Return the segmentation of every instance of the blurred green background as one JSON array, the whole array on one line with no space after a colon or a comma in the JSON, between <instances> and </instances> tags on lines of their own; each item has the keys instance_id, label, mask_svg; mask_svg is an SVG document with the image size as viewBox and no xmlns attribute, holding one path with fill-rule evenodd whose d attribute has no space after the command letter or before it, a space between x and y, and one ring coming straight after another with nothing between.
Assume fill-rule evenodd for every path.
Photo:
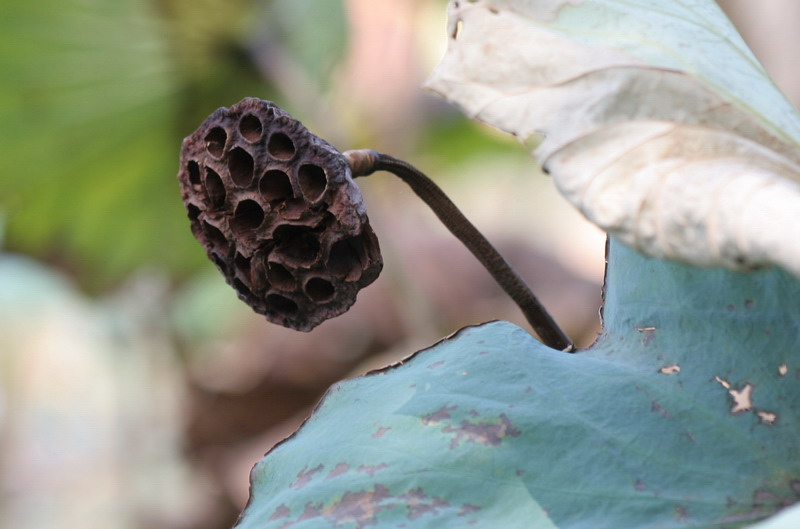
<instances>
[{"instance_id":1,"label":"blurred green background","mask_svg":"<svg viewBox=\"0 0 800 529\"><path fill-rule=\"evenodd\" d=\"M175 179L181 141L214 110L250 95L272 100L339 149L374 148L411 161L435 179L523 274L557 319L580 344L589 345L597 332L604 237L564 203L522 148L506 136L463 118L456 109L419 88L446 46L445 0L3 0L0 8L0 528L230 528L247 498L248 471L267 449L297 426L329 384L408 354L465 325L501 318L525 325L517 311L470 256L402 184L383 174L359 182L387 263L381 278L364 291L352 311L306 335L275 328L238 301L191 235Z\"/></svg>"}]
</instances>

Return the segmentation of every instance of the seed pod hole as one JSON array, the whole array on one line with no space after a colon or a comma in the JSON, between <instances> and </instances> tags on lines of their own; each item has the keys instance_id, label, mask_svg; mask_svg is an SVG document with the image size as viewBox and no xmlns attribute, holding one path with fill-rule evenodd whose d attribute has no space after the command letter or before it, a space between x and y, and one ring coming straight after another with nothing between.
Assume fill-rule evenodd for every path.
<instances>
[{"instance_id":1,"label":"seed pod hole","mask_svg":"<svg viewBox=\"0 0 800 529\"><path fill-rule=\"evenodd\" d=\"M320 245L316 236L310 228L303 226L282 225L278 227L274 232L273 236L275 243L275 250L290 260L299 265L306 265L314 262L319 254Z\"/></svg>"},{"instance_id":2,"label":"seed pod hole","mask_svg":"<svg viewBox=\"0 0 800 529\"><path fill-rule=\"evenodd\" d=\"M293 141L285 133L276 132L271 135L268 144L268 152L275 158L281 160L289 160L295 155L295 146Z\"/></svg>"},{"instance_id":3,"label":"seed pod hole","mask_svg":"<svg viewBox=\"0 0 800 529\"><path fill-rule=\"evenodd\" d=\"M337 241L331 248L328 261L328 269L334 276L352 281L360 277L363 262L366 254L362 238L360 236Z\"/></svg>"},{"instance_id":4,"label":"seed pod hole","mask_svg":"<svg viewBox=\"0 0 800 529\"><path fill-rule=\"evenodd\" d=\"M251 271L248 277L250 277L252 289L256 292L263 293L271 288L267 278L266 264L261 257L254 255L250 263L250 269Z\"/></svg>"},{"instance_id":5,"label":"seed pod hole","mask_svg":"<svg viewBox=\"0 0 800 529\"><path fill-rule=\"evenodd\" d=\"M314 164L303 164L298 171L299 183L304 196L310 202L316 202L321 198L327 186L327 177L323 168Z\"/></svg>"},{"instance_id":6,"label":"seed pod hole","mask_svg":"<svg viewBox=\"0 0 800 529\"><path fill-rule=\"evenodd\" d=\"M252 156L241 148L235 148L229 154L228 165L231 178L236 185L243 187L249 186L252 182L254 174L254 162Z\"/></svg>"},{"instance_id":7,"label":"seed pod hole","mask_svg":"<svg viewBox=\"0 0 800 529\"><path fill-rule=\"evenodd\" d=\"M269 263L267 273L269 282L277 289L285 291L293 291L296 287L296 281L292 274L283 266L277 263Z\"/></svg>"},{"instance_id":8,"label":"seed pod hole","mask_svg":"<svg viewBox=\"0 0 800 529\"><path fill-rule=\"evenodd\" d=\"M186 206L188 217L191 221L197 220L201 212L200 208L193 204L190 203Z\"/></svg>"},{"instance_id":9,"label":"seed pod hole","mask_svg":"<svg viewBox=\"0 0 800 529\"><path fill-rule=\"evenodd\" d=\"M233 285L236 291L244 296L249 299L254 297L254 295L250 289L238 278L233 278Z\"/></svg>"},{"instance_id":10,"label":"seed pod hole","mask_svg":"<svg viewBox=\"0 0 800 529\"><path fill-rule=\"evenodd\" d=\"M295 314L298 310L298 307L296 303L290 299L277 294L271 294L267 296L266 301L270 309L282 314L289 315Z\"/></svg>"},{"instance_id":11,"label":"seed pod hole","mask_svg":"<svg viewBox=\"0 0 800 529\"><path fill-rule=\"evenodd\" d=\"M216 208L220 208L223 207L226 199L226 190L221 178L212 168L206 168L206 192L210 201L212 206Z\"/></svg>"},{"instance_id":12,"label":"seed pod hole","mask_svg":"<svg viewBox=\"0 0 800 529\"><path fill-rule=\"evenodd\" d=\"M293 198L293 189L288 175L284 172L280 170L269 170L262 177L259 184L259 190L266 201L287 200Z\"/></svg>"},{"instance_id":13,"label":"seed pod hole","mask_svg":"<svg viewBox=\"0 0 800 529\"><path fill-rule=\"evenodd\" d=\"M201 184L200 169L198 163L192 160L188 162L187 166L187 170L189 177L190 184L194 187L202 185Z\"/></svg>"},{"instance_id":14,"label":"seed pod hole","mask_svg":"<svg viewBox=\"0 0 800 529\"><path fill-rule=\"evenodd\" d=\"M227 138L227 134L223 128L219 127L214 127L209 131L205 137L205 145L207 150L212 157L218 159L222 156Z\"/></svg>"},{"instance_id":15,"label":"seed pod hole","mask_svg":"<svg viewBox=\"0 0 800 529\"><path fill-rule=\"evenodd\" d=\"M227 254L229 247L229 243L222 232L216 227L204 221L202 224L202 230L207 242L211 245L213 249L223 254Z\"/></svg>"},{"instance_id":16,"label":"seed pod hole","mask_svg":"<svg viewBox=\"0 0 800 529\"><path fill-rule=\"evenodd\" d=\"M249 142L255 142L259 140L262 134L263 130L262 124L259 118L252 114L246 114L241 120L239 124L239 130L242 136Z\"/></svg>"},{"instance_id":17,"label":"seed pod hole","mask_svg":"<svg viewBox=\"0 0 800 529\"><path fill-rule=\"evenodd\" d=\"M265 216L264 211L258 203L253 200L242 200L236 207L233 218L230 222L231 229L238 234L245 235L259 227L263 221Z\"/></svg>"},{"instance_id":18,"label":"seed pod hole","mask_svg":"<svg viewBox=\"0 0 800 529\"><path fill-rule=\"evenodd\" d=\"M251 264L250 259L238 252L236 252L234 263L237 269L246 277L250 277L250 272Z\"/></svg>"},{"instance_id":19,"label":"seed pod hole","mask_svg":"<svg viewBox=\"0 0 800 529\"><path fill-rule=\"evenodd\" d=\"M305 292L314 302L323 302L332 298L335 292L334 286L327 280L320 278L312 278L305 284Z\"/></svg>"},{"instance_id":20,"label":"seed pod hole","mask_svg":"<svg viewBox=\"0 0 800 529\"><path fill-rule=\"evenodd\" d=\"M227 267L223 259L218 255L212 252L209 256L211 260L223 274L227 274Z\"/></svg>"}]
</instances>

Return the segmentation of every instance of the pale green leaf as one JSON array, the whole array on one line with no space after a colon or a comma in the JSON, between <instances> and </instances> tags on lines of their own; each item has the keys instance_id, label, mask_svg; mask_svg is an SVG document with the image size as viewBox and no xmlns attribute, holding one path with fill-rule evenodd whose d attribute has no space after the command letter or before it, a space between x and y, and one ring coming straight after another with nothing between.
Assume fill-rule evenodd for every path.
<instances>
[{"instance_id":1,"label":"pale green leaf","mask_svg":"<svg viewBox=\"0 0 800 529\"><path fill-rule=\"evenodd\" d=\"M334 386L313 416L298 433L271 451L253 470L250 502L238 527L242 529L290 527L494 527L538 529L739 528L800 500L800 385L795 377L800 367L799 282L780 270L748 274L694 268L648 259L616 243L612 247L607 280L604 333L593 347L572 356L546 348L512 324L498 322L467 329L398 365Z\"/></svg>"}]
</instances>

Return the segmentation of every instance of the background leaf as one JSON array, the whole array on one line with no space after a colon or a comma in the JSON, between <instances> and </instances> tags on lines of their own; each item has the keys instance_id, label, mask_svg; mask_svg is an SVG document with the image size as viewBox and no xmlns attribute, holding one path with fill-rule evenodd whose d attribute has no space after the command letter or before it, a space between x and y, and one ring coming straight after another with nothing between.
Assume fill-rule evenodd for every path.
<instances>
[{"instance_id":1,"label":"background leaf","mask_svg":"<svg viewBox=\"0 0 800 529\"><path fill-rule=\"evenodd\" d=\"M77 275L82 284L97 291L143 265L165 269L179 277L206 265L205 258L189 234L184 211L174 205L180 198L175 180L177 152L182 138L216 107L247 94L265 92L254 66L241 54L243 22L249 2L191 4L192 17L183 17L185 0L155 2L91 0L44 1L33 4L19 0L9 0L0 6L0 117L5 125L0 135L4 153L0 161L0 193L7 218L7 249L54 261Z\"/></svg>"},{"instance_id":2,"label":"background leaf","mask_svg":"<svg viewBox=\"0 0 800 529\"><path fill-rule=\"evenodd\" d=\"M466 113L516 135L531 146L540 164L551 174L563 195L595 224L644 253L701 266L724 266L734 270L748 270L765 265L778 265L800 276L800 244L787 234L800 220L800 118L776 88L712 0L633 2L598 0L583 2L509 0L480 0L473 2L451 2L449 50L429 80L429 86L463 108Z\"/></svg>"},{"instance_id":3,"label":"background leaf","mask_svg":"<svg viewBox=\"0 0 800 529\"><path fill-rule=\"evenodd\" d=\"M253 471L250 502L238 527L416 526L449 525L488 527L568 528L625 527L680 528L742 527L800 500L800 442L797 437L800 387L794 374L799 367L796 302L800 283L782 271L748 274L703 270L646 258L615 242L610 254L604 315L606 330L594 346L575 355L560 354L539 344L520 328L500 322L467 329L399 365L333 387L314 416L294 436L273 450Z\"/></svg>"},{"instance_id":4,"label":"background leaf","mask_svg":"<svg viewBox=\"0 0 800 529\"><path fill-rule=\"evenodd\" d=\"M6 125L0 135L5 151L0 166L0 185L8 210L8 246L54 257L65 252L99 265L95 268L112 275L152 254L151 245L178 250L187 244L178 234L180 214L165 205L174 202L174 184L164 177L164 169L172 164L166 147L174 142L174 118L171 108L177 91L162 27L143 3L84 1L25 3L12 0L0 8L3 77L0 97L5 103L0 115Z\"/></svg>"},{"instance_id":5,"label":"background leaf","mask_svg":"<svg viewBox=\"0 0 800 529\"><path fill-rule=\"evenodd\" d=\"M323 0L275 0L268 5L262 6L262 17L258 24L260 36L274 40L279 39L284 43L284 47L302 69L305 76L321 87L330 82L330 74L345 52L347 23L342 3Z\"/></svg>"}]
</instances>

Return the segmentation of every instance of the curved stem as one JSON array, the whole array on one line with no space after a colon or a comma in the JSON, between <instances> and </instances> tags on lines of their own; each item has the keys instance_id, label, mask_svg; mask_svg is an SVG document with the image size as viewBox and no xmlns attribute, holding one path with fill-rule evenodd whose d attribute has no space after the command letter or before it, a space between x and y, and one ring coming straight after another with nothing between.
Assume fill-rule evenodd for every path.
<instances>
[{"instance_id":1,"label":"curved stem","mask_svg":"<svg viewBox=\"0 0 800 529\"><path fill-rule=\"evenodd\" d=\"M490 243L432 180L408 163L388 155L369 150L352 150L344 153L350 165L354 177L365 176L381 170L393 173L407 183L418 196L429 206L448 229L468 248L490 273L497 282L521 309L524 315L544 344L552 348L568 352L574 352L574 345L541 304L526 283Z\"/></svg>"}]
</instances>

